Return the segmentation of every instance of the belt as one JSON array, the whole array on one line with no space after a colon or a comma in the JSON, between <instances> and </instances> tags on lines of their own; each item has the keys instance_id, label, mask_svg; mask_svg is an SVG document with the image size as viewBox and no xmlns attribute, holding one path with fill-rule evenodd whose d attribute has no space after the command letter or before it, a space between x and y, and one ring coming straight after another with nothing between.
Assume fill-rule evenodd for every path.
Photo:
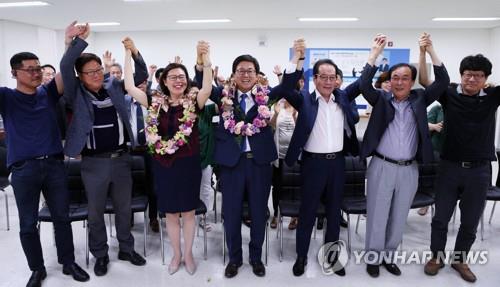
<instances>
[{"instance_id":1,"label":"belt","mask_svg":"<svg viewBox=\"0 0 500 287\"><path fill-rule=\"evenodd\" d=\"M332 160L336 158L342 154L340 152L326 153L313 153L305 151L302 152L304 158L308 158L323 159Z\"/></svg>"},{"instance_id":2,"label":"belt","mask_svg":"<svg viewBox=\"0 0 500 287\"><path fill-rule=\"evenodd\" d=\"M485 165L488 163L489 163L489 161L485 161L484 160L480 161L465 161L455 162L458 163L460 167L468 169L477 167Z\"/></svg>"},{"instance_id":3,"label":"belt","mask_svg":"<svg viewBox=\"0 0 500 287\"><path fill-rule=\"evenodd\" d=\"M36 160L53 159L64 159L64 155L61 153L57 154L51 155L43 155L38 157L32 158Z\"/></svg>"},{"instance_id":4,"label":"belt","mask_svg":"<svg viewBox=\"0 0 500 287\"><path fill-rule=\"evenodd\" d=\"M382 155L377 152L374 152L374 155L379 158L385 161L398 165L403 166L407 166L412 164L414 160L415 159L405 160L395 160Z\"/></svg>"},{"instance_id":5,"label":"belt","mask_svg":"<svg viewBox=\"0 0 500 287\"><path fill-rule=\"evenodd\" d=\"M116 158L121 156L127 153L129 151L125 150L117 150L119 151L107 152L94 154L84 155L88 157L103 158Z\"/></svg>"},{"instance_id":6,"label":"belt","mask_svg":"<svg viewBox=\"0 0 500 287\"><path fill-rule=\"evenodd\" d=\"M242 156L246 157L248 159L252 159L254 157L252 152L245 152L241 154L243 155Z\"/></svg>"}]
</instances>

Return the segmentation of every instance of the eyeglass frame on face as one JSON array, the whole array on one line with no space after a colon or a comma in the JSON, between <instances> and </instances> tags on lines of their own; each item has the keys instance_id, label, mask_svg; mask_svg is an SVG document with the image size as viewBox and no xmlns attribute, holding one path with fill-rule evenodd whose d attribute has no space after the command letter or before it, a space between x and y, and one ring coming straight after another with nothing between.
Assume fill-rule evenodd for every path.
<instances>
[{"instance_id":1,"label":"eyeglass frame on face","mask_svg":"<svg viewBox=\"0 0 500 287\"><path fill-rule=\"evenodd\" d=\"M412 78L410 77L401 77L401 78L396 76L392 76L394 77L391 77L389 81L392 82L392 81L397 82L401 81L402 82L411 82L412 80Z\"/></svg>"},{"instance_id":2,"label":"eyeglass frame on face","mask_svg":"<svg viewBox=\"0 0 500 287\"><path fill-rule=\"evenodd\" d=\"M43 72L43 68L40 66L36 67L24 68L18 68L13 70L18 70L26 72L30 74L31 75L41 74Z\"/></svg>"},{"instance_id":3,"label":"eyeglass frame on face","mask_svg":"<svg viewBox=\"0 0 500 287\"><path fill-rule=\"evenodd\" d=\"M96 75L99 75L104 73L104 69L105 68L101 67L100 68L88 71L81 71L80 73L85 75L88 76L92 77Z\"/></svg>"},{"instance_id":4,"label":"eyeglass frame on face","mask_svg":"<svg viewBox=\"0 0 500 287\"><path fill-rule=\"evenodd\" d=\"M334 74L330 75L321 74L315 74L316 78L320 79L321 81L325 82L329 80L329 81L333 81L333 82L337 80L337 76L338 76L337 74L333 75Z\"/></svg>"},{"instance_id":5,"label":"eyeglass frame on face","mask_svg":"<svg viewBox=\"0 0 500 287\"><path fill-rule=\"evenodd\" d=\"M241 69L237 69L236 72L237 75L240 76L244 76L246 74L249 76L255 76L257 72L256 70L251 69L245 70Z\"/></svg>"},{"instance_id":6,"label":"eyeglass frame on face","mask_svg":"<svg viewBox=\"0 0 500 287\"><path fill-rule=\"evenodd\" d=\"M174 82L178 80L181 81L183 81L187 79L186 75L184 74L180 74L178 75L168 75L167 74L166 79Z\"/></svg>"},{"instance_id":7,"label":"eyeglass frame on face","mask_svg":"<svg viewBox=\"0 0 500 287\"><path fill-rule=\"evenodd\" d=\"M486 76L483 71L477 73L481 73L482 74L478 74L467 72L463 72L462 77L467 80L471 80L473 78L477 80L482 80L486 78Z\"/></svg>"}]
</instances>

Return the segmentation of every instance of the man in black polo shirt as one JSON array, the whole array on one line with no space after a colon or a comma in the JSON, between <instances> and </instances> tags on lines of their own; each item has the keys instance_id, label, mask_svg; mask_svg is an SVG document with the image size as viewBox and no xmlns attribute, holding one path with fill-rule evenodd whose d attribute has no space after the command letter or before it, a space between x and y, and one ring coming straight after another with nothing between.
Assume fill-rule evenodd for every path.
<instances>
[{"instance_id":1,"label":"man in black polo shirt","mask_svg":"<svg viewBox=\"0 0 500 287\"><path fill-rule=\"evenodd\" d=\"M461 221L454 249L455 253L454 260L451 265L461 276L465 281L474 282L476 277L469 268L466 262L467 255L476 237L476 230L484 208L487 189L490 184L490 162L496 160L494 146L495 124L495 114L500 102L500 86L484 88L487 78L491 74L492 64L484 55L479 54L465 57L460 64L461 84L457 85L451 85L448 89L439 99L444 111L444 130L445 138L442 150L439 176L436 185L436 213L432 220L431 247L433 258L425 265L424 272L429 275L436 275L440 268L444 267L443 259L447 238L448 225L458 199L460 203Z\"/></svg>"}]
</instances>

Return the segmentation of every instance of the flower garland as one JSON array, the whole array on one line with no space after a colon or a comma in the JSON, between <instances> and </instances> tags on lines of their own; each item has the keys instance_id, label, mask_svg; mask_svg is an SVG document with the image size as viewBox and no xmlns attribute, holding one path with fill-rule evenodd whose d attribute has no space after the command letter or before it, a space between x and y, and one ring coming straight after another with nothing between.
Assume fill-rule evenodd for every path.
<instances>
[{"instance_id":1,"label":"flower garland","mask_svg":"<svg viewBox=\"0 0 500 287\"><path fill-rule=\"evenodd\" d=\"M254 100L257 105L258 115L253 119L252 123L246 123L243 121L236 122L234 114L234 110L233 101L235 97L233 88L223 90L222 93L221 103L222 117L224 125L224 128L233 134L244 136L251 136L260 132L260 129L266 127L271 118L271 112L267 104L269 99L268 95L269 91L268 88L259 85L255 85L252 90L252 94L255 96Z\"/></svg>"},{"instance_id":2,"label":"flower garland","mask_svg":"<svg viewBox=\"0 0 500 287\"><path fill-rule=\"evenodd\" d=\"M145 129L146 137L150 153L162 155L168 154L170 155L175 153L180 148L188 143L189 136L191 135L193 126L197 116L195 112L195 104L196 94L189 93L188 95L180 100L180 103L184 109L183 111L183 115L179 120L179 129L172 138L165 140L158 134L158 127L160 123L158 118L161 110L168 111L169 106L166 97L157 92L152 95L152 103L148 110L148 115L146 121L147 125Z\"/></svg>"}]
</instances>

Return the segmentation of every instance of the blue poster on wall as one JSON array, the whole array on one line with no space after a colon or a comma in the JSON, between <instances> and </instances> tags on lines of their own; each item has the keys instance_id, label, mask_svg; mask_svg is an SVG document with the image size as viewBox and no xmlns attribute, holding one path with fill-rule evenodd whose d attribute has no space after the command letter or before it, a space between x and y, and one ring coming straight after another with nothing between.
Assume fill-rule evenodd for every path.
<instances>
[{"instance_id":1,"label":"blue poster on wall","mask_svg":"<svg viewBox=\"0 0 500 287\"><path fill-rule=\"evenodd\" d=\"M351 83L360 77L363 68L367 61L370 50L369 48L307 48L306 51L304 67L305 71L304 75L305 79L305 89L312 92L314 89L312 70L314 65L318 60L327 58L332 60L342 71L344 77L344 81L341 88L344 88ZM380 68L375 76L377 78L381 72L388 71L391 66L398 63L409 63L410 55L410 49L385 49L382 55L376 60L376 65ZM366 103L362 97L357 97L358 108L362 109L366 109ZM292 49L290 49L290 58L292 55Z\"/></svg>"}]
</instances>

